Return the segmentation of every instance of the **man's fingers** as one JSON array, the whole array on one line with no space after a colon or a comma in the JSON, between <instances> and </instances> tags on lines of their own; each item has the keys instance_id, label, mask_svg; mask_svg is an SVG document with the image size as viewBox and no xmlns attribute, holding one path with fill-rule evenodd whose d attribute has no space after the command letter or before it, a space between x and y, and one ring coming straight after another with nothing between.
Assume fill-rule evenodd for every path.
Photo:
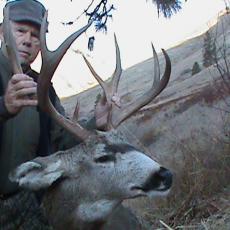
<instances>
[{"instance_id":1,"label":"man's fingers","mask_svg":"<svg viewBox=\"0 0 230 230\"><path fill-rule=\"evenodd\" d=\"M5 105L9 113L15 114L19 112L23 107L30 106L36 106L38 103L36 97L37 87L37 83L30 77L24 74L16 74L14 75L13 75L8 84L4 97L4 99Z\"/></svg>"},{"instance_id":2,"label":"man's fingers","mask_svg":"<svg viewBox=\"0 0 230 230\"><path fill-rule=\"evenodd\" d=\"M20 107L29 106L37 106L38 105L38 101L36 100L31 100L23 99L19 99L15 102L14 106L20 108Z\"/></svg>"},{"instance_id":3,"label":"man's fingers","mask_svg":"<svg viewBox=\"0 0 230 230\"><path fill-rule=\"evenodd\" d=\"M12 86L13 90L17 91L18 90L25 88L30 88L34 87L35 88L37 87L37 83L33 81L29 80L31 81L27 80L28 81L22 80L24 81L20 81L15 84Z\"/></svg>"},{"instance_id":4,"label":"man's fingers","mask_svg":"<svg viewBox=\"0 0 230 230\"><path fill-rule=\"evenodd\" d=\"M18 98L22 97L36 94L36 90L37 92L36 88L32 87L34 88L25 88L18 90L15 92L15 96Z\"/></svg>"},{"instance_id":5,"label":"man's fingers","mask_svg":"<svg viewBox=\"0 0 230 230\"><path fill-rule=\"evenodd\" d=\"M33 78L29 77L28 75L22 74L16 74L12 76L11 81L14 85L15 84L20 81L24 80L27 81L27 80L31 81L32 80L33 82Z\"/></svg>"},{"instance_id":6,"label":"man's fingers","mask_svg":"<svg viewBox=\"0 0 230 230\"><path fill-rule=\"evenodd\" d=\"M18 99L11 102L8 102L6 105L7 108L9 113L15 114L19 112L23 107L32 106L36 106L38 105L38 101L35 99L26 99L22 98L24 99Z\"/></svg>"}]
</instances>

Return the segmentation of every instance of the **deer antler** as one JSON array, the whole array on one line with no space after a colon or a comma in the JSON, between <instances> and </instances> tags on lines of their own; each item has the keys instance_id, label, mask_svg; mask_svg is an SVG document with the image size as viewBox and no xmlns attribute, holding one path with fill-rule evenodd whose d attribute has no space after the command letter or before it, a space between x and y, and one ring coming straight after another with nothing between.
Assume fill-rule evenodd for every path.
<instances>
[{"instance_id":1,"label":"deer antler","mask_svg":"<svg viewBox=\"0 0 230 230\"><path fill-rule=\"evenodd\" d=\"M149 103L156 97L160 94L167 85L170 77L171 71L171 62L169 57L164 49L162 49L162 50L166 63L165 71L163 76L160 80L160 68L158 59L157 54L153 46L152 44L152 46L154 59L154 69L155 67L154 76L154 81L150 90L146 92L143 96L135 100L135 102L123 107L125 108L115 117L113 121L114 127L116 127L122 122L129 117L134 113L144 106Z\"/></svg>"},{"instance_id":2,"label":"deer antler","mask_svg":"<svg viewBox=\"0 0 230 230\"><path fill-rule=\"evenodd\" d=\"M116 36L114 36L115 40L116 52L116 68L111 80L105 83L101 78L95 71L92 66L87 59L83 56L85 61L91 72L101 86L103 90L104 94L106 98L106 103L108 103L110 109L107 122L106 128L109 129L115 128L134 113L147 104L153 100L156 96L160 94L162 90L166 87L170 77L171 71L171 62L169 57L164 49L162 49L165 58L166 64L165 71L163 76L160 80L160 70L158 58L155 50L152 44L152 47L154 59L154 79L153 84L150 90L145 93L144 95L133 102L127 105L123 105L123 106L119 108L119 113L115 116L113 113L115 102L113 98L117 93L118 85L122 71L121 66L119 47L117 43Z\"/></svg>"},{"instance_id":3,"label":"deer antler","mask_svg":"<svg viewBox=\"0 0 230 230\"><path fill-rule=\"evenodd\" d=\"M21 66L19 62L19 59L16 45L15 40L12 33L10 24L9 15L9 8L5 6L4 11L3 29L3 34L6 47L9 58L11 61L11 63L13 70L14 73L23 73Z\"/></svg>"},{"instance_id":4,"label":"deer antler","mask_svg":"<svg viewBox=\"0 0 230 230\"><path fill-rule=\"evenodd\" d=\"M38 82L38 100L40 108L44 111L51 115L51 116L55 121L77 137L83 140L87 138L91 133L78 124L66 118L59 113L54 107L50 101L49 96L49 88L51 80L56 69L61 60L68 49L73 42L77 38L84 32L89 28L92 23L91 21L85 26L71 35L54 51L50 51L47 49L45 31L46 33L46 26L47 12L46 12L41 26L40 35L41 48L42 62L42 66L39 77Z\"/></svg>"},{"instance_id":5,"label":"deer antler","mask_svg":"<svg viewBox=\"0 0 230 230\"><path fill-rule=\"evenodd\" d=\"M41 53L42 57L42 65L39 78L38 79L37 91L38 97L38 102L39 106L43 111L47 113L59 124L73 134L78 138L84 140L92 133L85 129L77 123L66 118L57 111L52 104L49 98L49 89L53 75L58 65L66 52L72 43L84 32L89 28L92 23L92 20L85 26L71 35L54 51L48 51L46 43L46 22L48 14L46 11L41 27L40 32ZM11 31L9 16L9 10L6 6L4 13L4 36L8 54L10 59L12 63L14 73L23 73L20 65L18 56L17 49L13 35Z\"/></svg>"},{"instance_id":6,"label":"deer antler","mask_svg":"<svg viewBox=\"0 0 230 230\"><path fill-rule=\"evenodd\" d=\"M112 74L111 81L105 82L102 79L95 71L85 56L83 54L83 57L87 65L91 72L98 82L102 88L104 93L104 97L106 98L106 102L109 108L109 112L107 122L107 129L111 129L113 127L109 125L112 124L112 120L111 122L112 117L112 113L113 107L114 105L118 107L121 106L113 99L115 95L117 95L118 86L120 79L120 78L122 71L121 63L119 45L118 47L117 40L115 34L114 35L116 51L116 67L114 73Z\"/></svg>"}]
</instances>

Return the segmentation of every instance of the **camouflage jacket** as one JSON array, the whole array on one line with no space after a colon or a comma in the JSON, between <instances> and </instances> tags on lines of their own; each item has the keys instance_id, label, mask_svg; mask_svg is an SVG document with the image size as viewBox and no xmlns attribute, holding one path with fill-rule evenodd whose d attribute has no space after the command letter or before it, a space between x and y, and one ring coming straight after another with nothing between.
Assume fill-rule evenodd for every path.
<instances>
[{"instance_id":1,"label":"camouflage jacket","mask_svg":"<svg viewBox=\"0 0 230 230\"><path fill-rule=\"evenodd\" d=\"M15 116L10 115L7 111L4 105L3 97L5 89L10 78L13 75L8 61L0 50L0 194L11 193L18 189L17 186L9 181L8 176L9 172L17 166L22 163L38 156L43 156L48 155L59 150L63 150L69 148L78 143L76 139L66 132L37 107L32 107L24 108L20 113ZM53 87L51 85L49 92L52 103L60 113L64 114L64 109L61 105L60 101ZM29 68L25 73L32 77L36 81L38 77L38 73Z\"/></svg>"}]
</instances>

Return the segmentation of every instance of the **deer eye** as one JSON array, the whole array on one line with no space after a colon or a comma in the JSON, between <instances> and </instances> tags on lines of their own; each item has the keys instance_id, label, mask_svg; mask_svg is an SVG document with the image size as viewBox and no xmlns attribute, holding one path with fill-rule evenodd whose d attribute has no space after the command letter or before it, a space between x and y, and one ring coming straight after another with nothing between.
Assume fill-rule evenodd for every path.
<instances>
[{"instance_id":1,"label":"deer eye","mask_svg":"<svg viewBox=\"0 0 230 230\"><path fill-rule=\"evenodd\" d=\"M97 163L113 162L115 162L115 156L113 155L104 155L102 156L101 156L95 159L94 161Z\"/></svg>"}]
</instances>

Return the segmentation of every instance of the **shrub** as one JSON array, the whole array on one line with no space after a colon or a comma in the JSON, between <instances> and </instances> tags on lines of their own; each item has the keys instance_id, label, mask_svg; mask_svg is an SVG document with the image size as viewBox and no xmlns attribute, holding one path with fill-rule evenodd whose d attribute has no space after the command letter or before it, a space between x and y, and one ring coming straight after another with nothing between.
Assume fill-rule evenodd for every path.
<instances>
[{"instance_id":1,"label":"shrub","mask_svg":"<svg viewBox=\"0 0 230 230\"><path fill-rule=\"evenodd\" d=\"M216 48L216 44L214 40L213 40L210 32L208 30L205 34L204 38L203 49L203 66L206 67L207 67L215 63L216 61L217 55Z\"/></svg>"},{"instance_id":2,"label":"shrub","mask_svg":"<svg viewBox=\"0 0 230 230\"><path fill-rule=\"evenodd\" d=\"M198 62L196 62L193 64L192 71L192 75L194 75L200 72L201 70L200 66L199 66Z\"/></svg>"}]
</instances>

